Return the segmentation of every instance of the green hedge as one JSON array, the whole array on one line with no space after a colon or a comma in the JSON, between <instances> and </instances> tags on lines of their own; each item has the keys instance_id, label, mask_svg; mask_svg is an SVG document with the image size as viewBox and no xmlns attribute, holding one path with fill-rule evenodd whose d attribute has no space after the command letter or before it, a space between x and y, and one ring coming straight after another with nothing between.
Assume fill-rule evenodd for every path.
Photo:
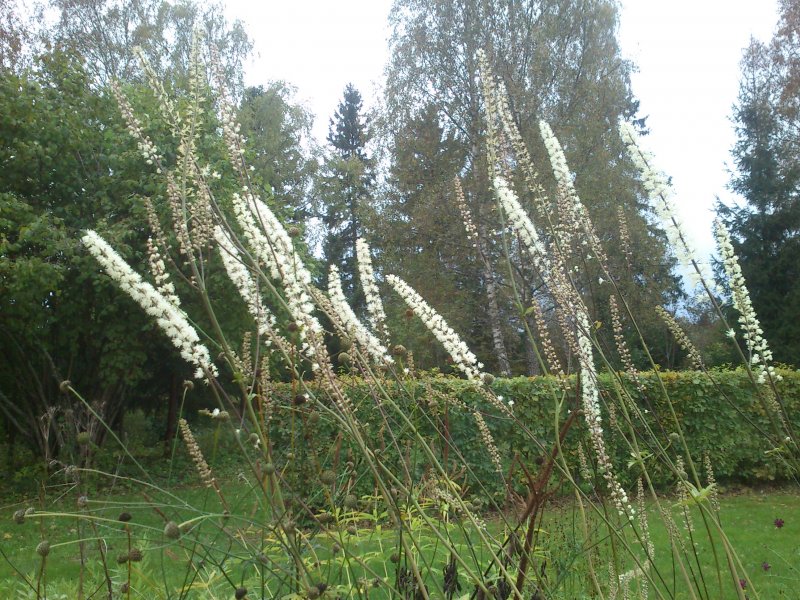
<instances>
[{"instance_id":1,"label":"green hedge","mask_svg":"<svg viewBox=\"0 0 800 600\"><path fill-rule=\"evenodd\" d=\"M782 480L788 475L784 466L768 451L772 449L757 427L769 432L769 423L744 370L712 371L713 382L702 372L661 372L660 378L671 399L695 459L700 463L705 452L710 456L718 482L756 484ZM449 467L455 470L459 461L471 467L461 480L469 487L474 498L505 493L470 413L441 399L452 395L469 407L475 407L483 413L507 467L516 453L533 472L542 451L518 425L494 408L464 380L435 376L404 384L386 384L395 403L425 439L432 440L439 458L445 453L434 429L447 423L450 437L463 462L452 448L449 453ZM318 414L311 403L298 407L289 388L278 386L275 392L274 415L272 433L276 465L290 464L285 473L298 485L298 493L307 494L321 469L334 468L341 479L354 480L359 493L370 493L372 480L344 435L339 445L335 423ZM410 458L415 481L431 469L429 462L396 409L385 403L377 404L368 385L359 380L343 380L370 446L384 449L382 459L395 474L404 472L392 438L398 439L404 456ZM515 415L545 448L552 447L556 420L554 390L559 384L551 378L529 378L495 379L491 388L507 402L511 399ZM666 446L675 427L657 379L654 373L642 373L643 394L628 382L626 386L640 407L647 408L651 426ZM626 444L607 427L606 441L623 484L632 487L639 473L637 466L629 466L631 456ZM800 373L784 370L778 388L795 430L800 429ZM581 418L568 434L563 450L574 460L579 442L585 442L586 428ZM656 485L666 490L675 484L671 475L652 460L649 469ZM601 376L604 417L608 423L607 399L615 395L613 378L608 374ZM559 422L565 420L569 407L575 404L575 378L559 388L567 396ZM522 474L518 468L515 483L522 489ZM675 458L679 453L677 442L669 448Z\"/></svg>"}]
</instances>

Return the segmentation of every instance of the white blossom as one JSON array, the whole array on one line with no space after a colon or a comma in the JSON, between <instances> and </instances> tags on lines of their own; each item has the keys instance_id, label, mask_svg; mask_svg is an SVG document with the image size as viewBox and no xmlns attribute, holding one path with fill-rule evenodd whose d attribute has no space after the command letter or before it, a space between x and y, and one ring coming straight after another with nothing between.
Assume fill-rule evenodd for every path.
<instances>
[{"instance_id":1,"label":"white blossom","mask_svg":"<svg viewBox=\"0 0 800 600\"><path fill-rule=\"evenodd\" d=\"M357 260L360 282L365 295L367 311L369 316L369 321L374 331L380 335L385 342L388 342L388 334L385 323L386 317L375 278L373 270L369 247L365 239L359 238L356 243Z\"/></svg>"},{"instance_id":2,"label":"white blossom","mask_svg":"<svg viewBox=\"0 0 800 600\"><path fill-rule=\"evenodd\" d=\"M199 335L188 319L185 313L170 302L130 267L102 237L92 230L87 230L82 238L82 242L111 278L153 318L170 339L184 359L197 367L195 377L200 379L209 374L217 376L217 369L212 363L208 349L200 341Z\"/></svg>"},{"instance_id":3,"label":"white blossom","mask_svg":"<svg viewBox=\"0 0 800 600\"><path fill-rule=\"evenodd\" d=\"M774 380L780 380L781 376L777 374L771 364L772 358L772 352L769 348L750 298L749 292L727 229L721 221L717 220L715 224L715 234L725 272L729 281L734 308L740 313L739 321L747 348L750 354L750 362L757 374L759 383L764 383L768 373ZM736 333L731 329L728 333L729 337L734 338Z\"/></svg>"},{"instance_id":4,"label":"white blossom","mask_svg":"<svg viewBox=\"0 0 800 600\"><path fill-rule=\"evenodd\" d=\"M332 305L341 319L349 334L353 335L358 344L365 349L376 363L383 363L390 364L395 361L390 357L386 348L360 321L348 304L341 286L341 282L338 268L332 264L329 271L328 294Z\"/></svg>"},{"instance_id":5,"label":"white blossom","mask_svg":"<svg viewBox=\"0 0 800 600\"><path fill-rule=\"evenodd\" d=\"M467 377L471 381L482 384L480 370L483 366L455 331L451 329L443 318L412 288L400 278L394 275L389 275L386 280L404 300L407 304L422 321L449 353L455 364Z\"/></svg>"}]
</instances>

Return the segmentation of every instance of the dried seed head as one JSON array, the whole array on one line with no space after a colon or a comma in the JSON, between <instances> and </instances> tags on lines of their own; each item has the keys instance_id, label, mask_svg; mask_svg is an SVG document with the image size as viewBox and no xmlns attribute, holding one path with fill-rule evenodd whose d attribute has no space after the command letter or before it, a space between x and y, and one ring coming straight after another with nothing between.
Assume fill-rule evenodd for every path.
<instances>
[{"instance_id":1,"label":"dried seed head","mask_svg":"<svg viewBox=\"0 0 800 600\"><path fill-rule=\"evenodd\" d=\"M411 308L407 308L405 312L405 317L408 319L412 318L414 316L414 312Z\"/></svg>"},{"instance_id":2,"label":"dried seed head","mask_svg":"<svg viewBox=\"0 0 800 600\"><path fill-rule=\"evenodd\" d=\"M43 540L37 545L36 549L36 553L42 557L46 557L50 551L50 545L47 540Z\"/></svg>"},{"instance_id":3,"label":"dried seed head","mask_svg":"<svg viewBox=\"0 0 800 600\"><path fill-rule=\"evenodd\" d=\"M77 434L76 440L79 445L88 445L91 440L89 432L85 431L82 431Z\"/></svg>"},{"instance_id":4,"label":"dried seed head","mask_svg":"<svg viewBox=\"0 0 800 600\"><path fill-rule=\"evenodd\" d=\"M398 563L400 559L399 554L395 553L392 553L390 557L390 561L393 563Z\"/></svg>"},{"instance_id":5,"label":"dried seed head","mask_svg":"<svg viewBox=\"0 0 800 600\"><path fill-rule=\"evenodd\" d=\"M355 525L349 525L346 530L349 535L356 535L357 533L357 529Z\"/></svg>"},{"instance_id":6,"label":"dried seed head","mask_svg":"<svg viewBox=\"0 0 800 600\"><path fill-rule=\"evenodd\" d=\"M71 387L71 382L68 380L64 380L60 383L59 388L59 390L63 393L68 393Z\"/></svg>"},{"instance_id":7,"label":"dried seed head","mask_svg":"<svg viewBox=\"0 0 800 600\"><path fill-rule=\"evenodd\" d=\"M123 564L127 563L129 559L129 555L127 553L118 555L117 559L116 559L118 564Z\"/></svg>"},{"instance_id":8,"label":"dried seed head","mask_svg":"<svg viewBox=\"0 0 800 600\"><path fill-rule=\"evenodd\" d=\"M493 375L489 373L484 373L482 377L483 377L483 380L486 385L491 385L495 379Z\"/></svg>"},{"instance_id":9,"label":"dried seed head","mask_svg":"<svg viewBox=\"0 0 800 600\"><path fill-rule=\"evenodd\" d=\"M302 233L302 232L301 228L295 225L293 226L288 227L287 232L289 236L294 238L299 237Z\"/></svg>"},{"instance_id":10,"label":"dried seed head","mask_svg":"<svg viewBox=\"0 0 800 600\"><path fill-rule=\"evenodd\" d=\"M78 497L77 502L77 506L82 509L87 507L89 501L87 496L86 495L82 495Z\"/></svg>"},{"instance_id":11,"label":"dried seed head","mask_svg":"<svg viewBox=\"0 0 800 600\"><path fill-rule=\"evenodd\" d=\"M142 558L143 558L143 554L141 550L137 548L132 548L129 553L128 557L131 562L141 562Z\"/></svg>"},{"instance_id":12,"label":"dried seed head","mask_svg":"<svg viewBox=\"0 0 800 600\"><path fill-rule=\"evenodd\" d=\"M351 355L346 352L342 352L338 355L338 359L341 364L347 365L351 363L352 359Z\"/></svg>"},{"instance_id":13,"label":"dried seed head","mask_svg":"<svg viewBox=\"0 0 800 600\"><path fill-rule=\"evenodd\" d=\"M335 473L331 470L326 470L322 472L320 478L321 482L326 485L332 485L336 480Z\"/></svg>"},{"instance_id":14,"label":"dried seed head","mask_svg":"<svg viewBox=\"0 0 800 600\"><path fill-rule=\"evenodd\" d=\"M248 590L244 587L240 587L235 590L235 592L234 596L236 600L241 600L246 597Z\"/></svg>"},{"instance_id":15,"label":"dried seed head","mask_svg":"<svg viewBox=\"0 0 800 600\"><path fill-rule=\"evenodd\" d=\"M15 523L19 524L23 524L25 521L25 510L23 509L19 509L13 513L13 517L12 517Z\"/></svg>"},{"instance_id":16,"label":"dried seed head","mask_svg":"<svg viewBox=\"0 0 800 600\"><path fill-rule=\"evenodd\" d=\"M344 499L343 503L346 508L351 509L355 509L358 505L358 500L356 496L352 494L347 494Z\"/></svg>"},{"instance_id":17,"label":"dried seed head","mask_svg":"<svg viewBox=\"0 0 800 600\"><path fill-rule=\"evenodd\" d=\"M314 599L319 598L320 594L319 589L315 586L310 586L306 592L306 596L309 600L313 600Z\"/></svg>"},{"instance_id":18,"label":"dried seed head","mask_svg":"<svg viewBox=\"0 0 800 600\"><path fill-rule=\"evenodd\" d=\"M313 411L309 413L309 421L313 424L315 424L319 422L320 418L320 414L316 411Z\"/></svg>"},{"instance_id":19,"label":"dried seed head","mask_svg":"<svg viewBox=\"0 0 800 600\"><path fill-rule=\"evenodd\" d=\"M123 512L119 514L118 520L121 522L126 523L132 520L132 515L128 512Z\"/></svg>"},{"instance_id":20,"label":"dried seed head","mask_svg":"<svg viewBox=\"0 0 800 600\"><path fill-rule=\"evenodd\" d=\"M28 507L25 511L24 513L25 517L31 516L35 514L36 510L32 507Z\"/></svg>"},{"instance_id":21,"label":"dried seed head","mask_svg":"<svg viewBox=\"0 0 800 600\"><path fill-rule=\"evenodd\" d=\"M189 391L193 390L194 386L194 385L193 381L189 380L185 380L183 383L183 387L188 391Z\"/></svg>"},{"instance_id":22,"label":"dried seed head","mask_svg":"<svg viewBox=\"0 0 800 600\"><path fill-rule=\"evenodd\" d=\"M405 356L407 352L407 349L402 345L398 344L392 347L392 354L395 356L402 357L400 356Z\"/></svg>"},{"instance_id":23,"label":"dried seed head","mask_svg":"<svg viewBox=\"0 0 800 600\"><path fill-rule=\"evenodd\" d=\"M287 330L288 331L292 333L298 331L299 328L297 323L293 321L289 323L288 324L286 328Z\"/></svg>"},{"instance_id":24,"label":"dried seed head","mask_svg":"<svg viewBox=\"0 0 800 600\"><path fill-rule=\"evenodd\" d=\"M125 582L121 584L119 589L121 594L127 594L128 590L129 590L129 586L128 582Z\"/></svg>"},{"instance_id":25,"label":"dried seed head","mask_svg":"<svg viewBox=\"0 0 800 600\"><path fill-rule=\"evenodd\" d=\"M300 406L306 403L307 399L305 395L303 394L299 394L294 397L294 405L296 406Z\"/></svg>"},{"instance_id":26,"label":"dried seed head","mask_svg":"<svg viewBox=\"0 0 800 600\"><path fill-rule=\"evenodd\" d=\"M165 537L169 538L174 540L179 538L181 534L180 529L174 521L170 521L166 523L164 529L164 533Z\"/></svg>"}]
</instances>

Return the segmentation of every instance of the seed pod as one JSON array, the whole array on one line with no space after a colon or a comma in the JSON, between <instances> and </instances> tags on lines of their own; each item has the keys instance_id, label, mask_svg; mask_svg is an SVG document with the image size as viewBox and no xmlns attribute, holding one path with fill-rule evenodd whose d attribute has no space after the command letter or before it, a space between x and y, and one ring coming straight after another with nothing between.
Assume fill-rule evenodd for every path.
<instances>
[{"instance_id":1,"label":"seed pod","mask_svg":"<svg viewBox=\"0 0 800 600\"><path fill-rule=\"evenodd\" d=\"M351 509L355 509L358 505L358 500L356 496L352 494L347 494L344 499L343 503L346 508Z\"/></svg>"},{"instance_id":2,"label":"seed pod","mask_svg":"<svg viewBox=\"0 0 800 600\"><path fill-rule=\"evenodd\" d=\"M235 590L235 592L234 596L236 600L242 600L247 594L248 590L244 587L240 587Z\"/></svg>"},{"instance_id":3,"label":"seed pod","mask_svg":"<svg viewBox=\"0 0 800 600\"><path fill-rule=\"evenodd\" d=\"M321 473L320 478L321 482L326 485L331 485L336 482L336 478L335 473L331 470L326 470Z\"/></svg>"},{"instance_id":4,"label":"seed pod","mask_svg":"<svg viewBox=\"0 0 800 600\"><path fill-rule=\"evenodd\" d=\"M349 535L356 535L357 533L357 529L355 525L349 525L346 530Z\"/></svg>"},{"instance_id":5,"label":"seed pod","mask_svg":"<svg viewBox=\"0 0 800 600\"><path fill-rule=\"evenodd\" d=\"M399 357L403 356L407 353L407 349L402 345L399 344L392 347L392 354Z\"/></svg>"},{"instance_id":6,"label":"seed pod","mask_svg":"<svg viewBox=\"0 0 800 600\"><path fill-rule=\"evenodd\" d=\"M143 558L143 554L141 550L137 548L132 548L129 553L128 557L131 562L141 562Z\"/></svg>"},{"instance_id":7,"label":"seed pod","mask_svg":"<svg viewBox=\"0 0 800 600\"><path fill-rule=\"evenodd\" d=\"M36 549L36 553L42 557L46 557L50 551L50 545L47 540L43 540L37 545Z\"/></svg>"},{"instance_id":8,"label":"seed pod","mask_svg":"<svg viewBox=\"0 0 800 600\"><path fill-rule=\"evenodd\" d=\"M165 524L164 533L165 537L169 538L174 540L179 538L181 534L180 529L174 521L170 521Z\"/></svg>"},{"instance_id":9,"label":"seed pod","mask_svg":"<svg viewBox=\"0 0 800 600\"><path fill-rule=\"evenodd\" d=\"M59 385L59 390L63 393L68 393L71 387L71 382L68 380L63 380Z\"/></svg>"},{"instance_id":10,"label":"seed pod","mask_svg":"<svg viewBox=\"0 0 800 600\"><path fill-rule=\"evenodd\" d=\"M15 523L19 524L23 524L25 521L25 514L26 514L24 509L19 509L13 513L13 519Z\"/></svg>"},{"instance_id":11,"label":"seed pod","mask_svg":"<svg viewBox=\"0 0 800 600\"><path fill-rule=\"evenodd\" d=\"M121 522L126 523L132 520L132 515L127 512L123 512L119 514L118 520Z\"/></svg>"}]
</instances>

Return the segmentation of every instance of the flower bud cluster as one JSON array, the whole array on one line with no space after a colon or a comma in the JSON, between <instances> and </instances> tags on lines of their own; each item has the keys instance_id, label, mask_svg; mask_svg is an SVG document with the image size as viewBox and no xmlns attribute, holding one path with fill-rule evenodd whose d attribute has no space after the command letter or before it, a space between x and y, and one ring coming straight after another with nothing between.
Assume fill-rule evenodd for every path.
<instances>
[{"instance_id":1,"label":"flower bud cluster","mask_svg":"<svg viewBox=\"0 0 800 600\"><path fill-rule=\"evenodd\" d=\"M771 364L772 358L772 352L769 348L750 298L749 292L727 229L718 219L715 223L715 234L725 272L730 286L734 308L740 313L739 322L743 333L746 346L750 354L749 358L752 368L756 371L759 383L765 383L768 374L774 380L781 380Z\"/></svg>"},{"instance_id":2,"label":"flower bud cluster","mask_svg":"<svg viewBox=\"0 0 800 600\"><path fill-rule=\"evenodd\" d=\"M372 358L378 364L391 364L395 361L389 354L388 350L360 321L347 302L341 284L340 274L336 265L331 265L328 280L328 295L332 306L341 319L348 333L353 336L358 343Z\"/></svg>"},{"instance_id":3,"label":"flower bud cluster","mask_svg":"<svg viewBox=\"0 0 800 600\"><path fill-rule=\"evenodd\" d=\"M477 229L472 218L471 212L467 206L460 180L456 177L454 180L454 184L456 204L462 218L467 234L467 239L471 242L473 247L477 247L479 238Z\"/></svg>"},{"instance_id":4,"label":"flower bud cluster","mask_svg":"<svg viewBox=\"0 0 800 600\"><path fill-rule=\"evenodd\" d=\"M188 423L185 419L181 418L178 423L180 431L186 445L189 454L195 464L196 468L201 479L206 486L210 488L215 487L215 481L211 469L205 460L201 450L189 427Z\"/></svg>"},{"instance_id":5,"label":"flower bud cluster","mask_svg":"<svg viewBox=\"0 0 800 600\"><path fill-rule=\"evenodd\" d=\"M483 366L456 333L449 326L443 318L414 290L406 282L394 275L388 275L387 280L413 311L422 321L449 353L457 367L471 380L481 386L482 382L480 370Z\"/></svg>"},{"instance_id":6,"label":"flower bud cluster","mask_svg":"<svg viewBox=\"0 0 800 600\"><path fill-rule=\"evenodd\" d=\"M674 317L661 306L655 306L656 312L665 323L679 345L688 355L693 368L697 370L701 370L703 366L702 360L699 352L675 319Z\"/></svg>"},{"instance_id":7,"label":"flower bud cluster","mask_svg":"<svg viewBox=\"0 0 800 600\"><path fill-rule=\"evenodd\" d=\"M357 261L360 281L365 296L368 315L370 324L375 332L381 337L383 341L388 343L388 333L385 322L386 317L375 278L370 253L370 249L366 241L362 238L358 238L356 244Z\"/></svg>"},{"instance_id":8,"label":"flower bud cluster","mask_svg":"<svg viewBox=\"0 0 800 600\"><path fill-rule=\"evenodd\" d=\"M137 145L140 152L148 165L155 165L159 174L161 171L161 165L163 157L153 142L144 132L143 126L136 116L132 107L123 93L118 83L115 80L111 85L112 91L116 99L130 134L137 141Z\"/></svg>"},{"instance_id":9,"label":"flower bud cluster","mask_svg":"<svg viewBox=\"0 0 800 600\"><path fill-rule=\"evenodd\" d=\"M195 378L204 378L208 374L216 376L217 370L211 359L208 349L200 341L198 333L190 323L185 313L170 302L151 285L143 280L114 250L102 237L92 230L87 230L82 238L82 242L111 278L153 318L170 339L183 358L197 367Z\"/></svg>"},{"instance_id":10,"label":"flower bud cluster","mask_svg":"<svg viewBox=\"0 0 800 600\"><path fill-rule=\"evenodd\" d=\"M176 294L174 286L170 279L157 245L149 236L147 242L148 259L151 273L153 275L156 285L156 289L172 304L178 309L180 306L180 301Z\"/></svg>"}]
</instances>

